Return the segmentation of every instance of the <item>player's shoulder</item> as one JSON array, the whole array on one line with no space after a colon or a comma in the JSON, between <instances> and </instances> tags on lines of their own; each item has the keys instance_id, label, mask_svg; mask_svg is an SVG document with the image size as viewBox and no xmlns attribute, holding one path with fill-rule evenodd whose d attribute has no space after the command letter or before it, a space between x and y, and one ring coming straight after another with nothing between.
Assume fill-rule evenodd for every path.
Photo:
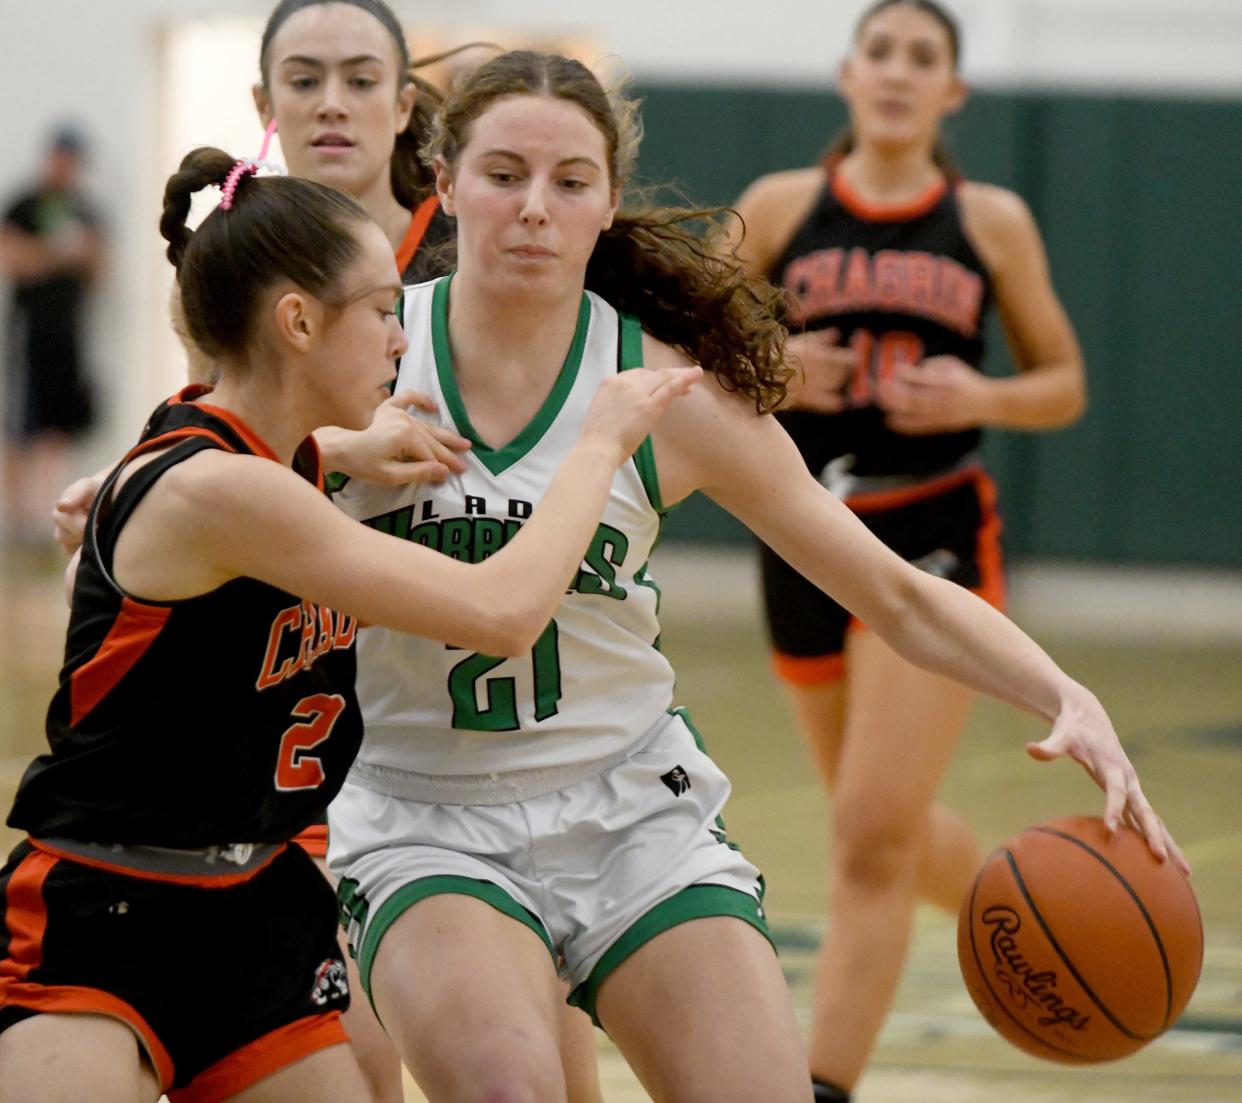
<instances>
[{"instance_id":1,"label":"player's shoulder","mask_svg":"<svg viewBox=\"0 0 1242 1103\"><path fill-rule=\"evenodd\" d=\"M749 262L748 269L755 275L765 274L801 223L811 212L826 181L826 174L821 166L772 173L755 180L741 195L733 208L741 222L741 233L734 232L739 255Z\"/></svg>"},{"instance_id":2,"label":"player's shoulder","mask_svg":"<svg viewBox=\"0 0 1242 1103\"><path fill-rule=\"evenodd\" d=\"M653 369L695 366L695 361L683 351L659 340L644 330L642 336L643 367Z\"/></svg>"},{"instance_id":3,"label":"player's shoulder","mask_svg":"<svg viewBox=\"0 0 1242 1103\"><path fill-rule=\"evenodd\" d=\"M724 387L713 372L705 371L701 381L684 397L677 400L665 416L667 422L693 420L706 414L713 416L725 411L733 412L738 403L738 395ZM650 369L695 366L697 362L682 350L661 341L644 331L643 336L643 366Z\"/></svg>"},{"instance_id":4,"label":"player's shoulder","mask_svg":"<svg viewBox=\"0 0 1242 1103\"><path fill-rule=\"evenodd\" d=\"M736 205L739 210L746 208L758 211L781 209L790 203L810 200L823 187L826 177L821 165L803 168L775 172L759 177L744 190Z\"/></svg>"},{"instance_id":5,"label":"player's shoulder","mask_svg":"<svg viewBox=\"0 0 1242 1103\"><path fill-rule=\"evenodd\" d=\"M155 491L163 509L188 517L200 518L218 515L219 511L260 508L264 499L278 499L298 491L298 483L313 491L311 484L283 465L265 457L213 447L200 450L174 464L160 475ZM118 482L131 476L141 464L157 460L161 454L158 450L149 457L143 456L130 463Z\"/></svg>"},{"instance_id":6,"label":"player's shoulder","mask_svg":"<svg viewBox=\"0 0 1242 1103\"><path fill-rule=\"evenodd\" d=\"M957 191L963 229L990 272L997 273L1014 257L1031 255L1039 243L1039 231L1029 207L1017 193L996 185L974 182L962 182Z\"/></svg>"},{"instance_id":7,"label":"player's shoulder","mask_svg":"<svg viewBox=\"0 0 1242 1103\"><path fill-rule=\"evenodd\" d=\"M1023 198L1014 191L997 185L974 181L963 181L958 185L957 195L963 218L981 232L992 234L1012 234L1027 231L1034 226L1034 219L1029 207Z\"/></svg>"}]
</instances>

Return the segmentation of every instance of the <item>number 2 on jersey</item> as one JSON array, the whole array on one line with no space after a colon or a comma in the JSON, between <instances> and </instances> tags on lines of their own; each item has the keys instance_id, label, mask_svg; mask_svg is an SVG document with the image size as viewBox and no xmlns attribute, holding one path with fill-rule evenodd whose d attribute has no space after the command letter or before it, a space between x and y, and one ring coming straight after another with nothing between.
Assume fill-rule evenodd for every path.
<instances>
[{"instance_id":1,"label":"number 2 on jersey","mask_svg":"<svg viewBox=\"0 0 1242 1103\"><path fill-rule=\"evenodd\" d=\"M506 659L475 653L455 665L448 675L448 691L453 704L452 727L461 729L488 732L511 731L520 729L516 679L512 677L487 678L489 673L504 663ZM559 631L555 621L551 621L534 645L531 654L535 721L539 722L557 714L562 691L559 651ZM478 683L484 678L481 704Z\"/></svg>"},{"instance_id":2,"label":"number 2 on jersey","mask_svg":"<svg viewBox=\"0 0 1242 1103\"><path fill-rule=\"evenodd\" d=\"M329 695L320 693L305 697L294 706L291 716L305 721L291 725L282 735L275 774L275 788L280 791L311 790L322 784L326 777L320 758L306 753L330 737L334 725L346 705L342 695Z\"/></svg>"}]
</instances>

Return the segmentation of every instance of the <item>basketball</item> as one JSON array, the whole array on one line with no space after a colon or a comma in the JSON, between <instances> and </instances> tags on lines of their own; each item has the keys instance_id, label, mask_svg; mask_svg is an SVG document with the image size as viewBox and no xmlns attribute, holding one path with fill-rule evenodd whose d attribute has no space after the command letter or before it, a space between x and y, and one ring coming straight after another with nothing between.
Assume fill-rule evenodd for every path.
<instances>
[{"instance_id":1,"label":"basketball","mask_svg":"<svg viewBox=\"0 0 1242 1103\"><path fill-rule=\"evenodd\" d=\"M1004 1038L1031 1055L1065 1063L1094 1063L1126 1057L1169 1029L1182 1013L1199 980L1204 938L1198 905L1187 879L1172 861L1158 862L1139 833L1125 826L1110 838L1101 819L1082 816L1062 818L1027 828L991 854L982 866L958 919L958 957L966 987L982 1015Z\"/></svg>"}]
</instances>

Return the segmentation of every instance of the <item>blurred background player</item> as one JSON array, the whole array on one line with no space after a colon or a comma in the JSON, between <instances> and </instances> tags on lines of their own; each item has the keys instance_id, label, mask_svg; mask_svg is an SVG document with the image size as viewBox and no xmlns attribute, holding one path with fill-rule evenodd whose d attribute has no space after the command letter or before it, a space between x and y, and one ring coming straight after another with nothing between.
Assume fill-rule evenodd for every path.
<instances>
[{"instance_id":1,"label":"blurred background player","mask_svg":"<svg viewBox=\"0 0 1242 1103\"><path fill-rule=\"evenodd\" d=\"M12 283L7 353L9 361L4 488L6 537L22 542L47 543L46 513L66 479L72 443L90 428L93 420L92 388L84 353L84 327L88 293L105 260L98 216L80 189L86 143L78 130L63 126L52 136L37 183L9 204L0 227L0 270Z\"/></svg>"},{"instance_id":2,"label":"blurred background player","mask_svg":"<svg viewBox=\"0 0 1242 1103\"><path fill-rule=\"evenodd\" d=\"M792 349L804 372L780 418L814 474L904 559L1004 607L995 489L976 452L984 426L1041 432L1071 424L1085 409L1084 368L1074 332L1051 284L1040 236L1025 203L1009 190L962 180L940 142L940 121L961 107L968 91L958 74L961 46L956 19L935 0L881 0L863 13L839 78L851 125L820 166L763 177L736 204L746 230L738 250L752 273L769 277L787 296ZM762 551L764 599L775 667L832 801L833 844L828 932L819 958L810 1041L811 1064L822 1100L848 1100L894 998L919 898L956 913L981 859L972 833L960 815L933 799L975 694L963 686L913 666L833 603L767 547ZM983 376L983 325L995 302L1020 373L1006 379Z\"/></svg>"}]
</instances>

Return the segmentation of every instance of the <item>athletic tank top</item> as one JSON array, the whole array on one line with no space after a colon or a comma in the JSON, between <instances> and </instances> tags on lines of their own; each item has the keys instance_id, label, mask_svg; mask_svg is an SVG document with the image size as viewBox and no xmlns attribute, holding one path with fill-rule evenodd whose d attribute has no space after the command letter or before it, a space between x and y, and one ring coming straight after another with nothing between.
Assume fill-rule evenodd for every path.
<instances>
[{"instance_id":1,"label":"athletic tank top","mask_svg":"<svg viewBox=\"0 0 1242 1103\"><path fill-rule=\"evenodd\" d=\"M192 401L208 391L195 385L158 407L136 446L106 481L90 513L74 588L63 669L46 719L50 751L32 762L20 784L8 824L38 837L58 836L92 842L188 848L285 841L316 820L342 784L361 739L361 722L353 687L355 621L251 578L237 578L208 593L172 603L151 602L129 596L112 578L113 553L122 526L163 473L201 450L213 448L277 459L264 442L231 413ZM322 486L317 449L310 440L299 453L297 468L308 480ZM165 449L114 491L119 473L130 459L157 448Z\"/></svg>"},{"instance_id":2,"label":"athletic tank top","mask_svg":"<svg viewBox=\"0 0 1242 1103\"><path fill-rule=\"evenodd\" d=\"M846 392L849 408L832 416L794 409L778 415L816 475L834 458L852 453L851 473L858 475L930 474L948 467L979 446L979 430L912 436L888 430L874 398L875 385L900 362L913 363L938 355L951 355L980 370L984 351L982 326L993 295L990 276L965 234L955 188L942 183L902 208L873 208L851 191L838 172L829 171L818 200L767 275L786 294L791 332L838 328L840 342L855 350L858 366Z\"/></svg>"},{"instance_id":3,"label":"athletic tank top","mask_svg":"<svg viewBox=\"0 0 1242 1103\"><path fill-rule=\"evenodd\" d=\"M396 253L396 260L403 284L407 286L426 281L445 273L452 263L443 246L455 237L455 223L442 209L437 195L433 194L422 201L412 213L409 227Z\"/></svg>"},{"instance_id":4,"label":"athletic tank top","mask_svg":"<svg viewBox=\"0 0 1242 1103\"><path fill-rule=\"evenodd\" d=\"M657 646L659 593L646 568L658 534L661 510L649 439L616 474L601 524L558 610L529 654L502 659L374 626L360 630L358 690L366 727L359 766L440 775L484 774L595 762L628 748L663 715L671 703L674 673ZM438 484L392 489L349 481L335 499L349 514L374 527L468 562L479 562L503 547L531 514L577 438L589 403L602 381L620 369L641 365L641 329L594 294L583 293L576 331L557 381L531 422L506 446L494 450L481 443L465 411L453 373L447 323L451 276L406 290L403 319L410 346L402 361L396 389L412 388L434 396L442 423L474 442L465 471Z\"/></svg>"}]
</instances>

